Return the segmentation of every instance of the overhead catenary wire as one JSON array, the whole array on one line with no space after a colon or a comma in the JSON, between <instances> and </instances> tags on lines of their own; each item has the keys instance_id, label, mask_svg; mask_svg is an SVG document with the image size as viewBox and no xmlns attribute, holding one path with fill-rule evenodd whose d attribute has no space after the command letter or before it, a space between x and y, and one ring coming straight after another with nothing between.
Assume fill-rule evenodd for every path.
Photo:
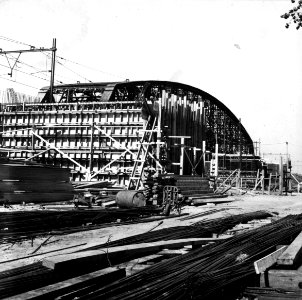
<instances>
[{"instance_id":1,"label":"overhead catenary wire","mask_svg":"<svg viewBox=\"0 0 302 300\"><path fill-rule=\"evenodd\" d=\"M16 72L20 72L20 73L24 74L37 78L45 81L49 81L49 79L43 78L29 73L16 69L15 70ZM2 66L8 68L10 68L2 64L0 64L0 66Z\"/></svg>"},{"instance_id":2,"label":"overhead catenary wire","mask_svg":"<svg viewBox=\"0 0 302 300\"><path fill-rule=\"evenodd\" d=\"M0 75L0 78L5 80L13 82L21 85L29 87L34 89L39 90L40 88L29 85L18 81L7 78L4 77Z\"/></svg>"},{"instance_id":3,"label":"overhead catenary wire","mask_svg":"<svg viewBox=\"0 0 302 300\"><path fill-rule=\"evenodd\" d=\"M49 81L49 79L45 74L45 77L44 78L34 75L35 73L52 72L46 68L45 70L41 69L26 63L18 59L18 63L22 64L31 68L35 70L37 72L31 73L27 73L29 72L22 71L19 69L15 69L16 72L20 72L25 74L28 75L38 78L45 81ZM2 66L10 69L11 68L2 64L0 64ZM58 83L63 83L62 81L56 80L54 80ZM57 77L61 77L63 76L57 75Z\"/></svg>"},{"instance_id":4,"label":"overhead catenary wire","mask_svg":"<svg viewBox=\"0 0 302 300\"><path fill-rule=\"evenodd\" d=\"M33 47L32 45L19 41L6 37L2 36L0 36L0 39L10 42L18 44L27 45L25 46Z\"/></svg>"},{"instance_id":5,"label":"overhead catenary wire","mask_svg":"<svg viewBox=\"0 0 302 300\"><path fill-rule=\"evenodd\" d=\"M92 82L91 80L68 67L65 64L58 60L58 59L66 61L64 62L69 62L80 66L106 74L122 78L124 77L118 76L108 72L104 72L100 70L95 69L76 62L62 57L57 55L56 62L59 66L60 65L67 70L72 73L87 81L88 82ZM17 41L13 39L2 36L0 36L0 39L10 42L18 44L20 44L28 46L32 49L39 49L29 44L23 42ZM17 62L24 65L34 69L38 72L40 73L44 72L48 72L48 70L42 70L28 64L19 60L19 59L13 56L9 56L13 59L18 61ZM48 78L44 78L37 76L36 77L32 71L32 73L28 73L24 71L19 70L15 70L22 73L39 78L46 81L50 80ZM61 74L56 74L56 77L63 78L68 78L68 77L60 75ZM55 79L57 83L63 84L64 83L60 80ZM49 58L49 55L45 54L42 50L44 48L41 48L41 52ZM27 85L19 82L15 82L21 84L25 86ZM10 68L11 70L11 67L7 67Z\"/></svg>"},{"instance_id":6,"label":"overhead catenary wire","mask_svg":"<svg viewBox=\"0 0 302 300\"><path fill-rule=\"evenodd\" d=\"M97 69L80 63L72 61L72 60L67 59L60 56L57 56L57 58L61 59L74 64L84 67L88 69L90 69L104 74L116 77L123 79L125 79L125 77L122 77L124 76L114 74L100 70Z\"/></svg>"}]
</instances>

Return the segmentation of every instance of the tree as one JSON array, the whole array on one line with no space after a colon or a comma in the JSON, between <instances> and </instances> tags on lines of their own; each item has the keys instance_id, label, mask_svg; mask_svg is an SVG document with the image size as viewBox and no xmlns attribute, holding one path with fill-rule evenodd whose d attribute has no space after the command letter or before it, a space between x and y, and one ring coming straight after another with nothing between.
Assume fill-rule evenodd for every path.
<instances>
[{"instance_id":1,"label":"tree","mask_svg":"<svg viewBox=\"0 0 302 300\"><path fill-rule=\"evenodd\" d=\"M294 4L296 3L297 5L295 6L286 13L280 16L283 18L288 21L287 22L285 26L287 28L289 28L290 25L294 23L296 27L297 30L301 28L302 28L302 0L297 0L299 1L293 0L290 1Z\"/></svg>"}]
</instances>

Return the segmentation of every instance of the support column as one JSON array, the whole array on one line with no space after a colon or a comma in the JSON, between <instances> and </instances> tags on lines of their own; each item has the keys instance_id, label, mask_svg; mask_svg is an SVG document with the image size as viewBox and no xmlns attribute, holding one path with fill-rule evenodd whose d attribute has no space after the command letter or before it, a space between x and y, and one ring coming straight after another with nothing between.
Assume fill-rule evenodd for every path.
<instances>
[{"instance_id":1,"label":"support column","mask_svg":"<svg viewBox=\"0 0 302 300\"><path fill-rule=\"evenodd\" d=\"M90 143L90 153L89 168L90 174L93 170L93 164L94 148L94 124L93 122L91 126Z\"/></svg>"},{"instance_id":2,"label":"support column","mask_svg":"<svg viewBox=\"0 0 302 300\"><path fill-rule=\"evenodd\" d=\"M282 195L283 191L283 159L281 155L280 158L279 173L279 195Z\"/></svg>"},{"instance_id":3,"label":"support column","mask_svg":"<svg viewBox=\"0 0 302 300\"><path fill-rule=\"evenodd\" d=\"M158 160L160 160L160 152L162 133L161 135L162 121L162 103L164 102L166 95L166 93L164 89L162 92L162 96L158 101L158 110L157 127L157 148L156 155ZM156 167L157 171L161 170L161 169L157 163Z\"/></svg>"},{"instance_id":4,"label":"support column","mask_svg":"<svg viewBox=\"0 0 302 300\"><path fill-rule=\"evenodd\" d=\"M180 161L180 175L183 175L184 161L184 146L185 140L182 136L181 139L181 146Z\"/></svg>"}]
</instances>

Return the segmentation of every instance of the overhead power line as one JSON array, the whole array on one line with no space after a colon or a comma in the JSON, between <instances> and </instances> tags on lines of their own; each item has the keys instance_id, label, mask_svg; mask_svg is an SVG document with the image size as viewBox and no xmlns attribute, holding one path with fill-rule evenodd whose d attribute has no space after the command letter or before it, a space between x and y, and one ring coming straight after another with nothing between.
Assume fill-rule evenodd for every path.
<instances>
[{"instance_id":1,"label":"overhead power line","mask_svg":"<svg viewBox=\"0 0 302 300\"><path fill-rule=\"evenodd\" d=\"M35 87L30 85L19 82L11 79L0 76L1 79L7 80L15 83L29 87L35 89L39 90L40 88Z\"/></svg>"},{"instance_id":2,"label":"overhead power line","mask_svg":"<svg viewBox=\"0 0 302 300\"><path fill-rule=\"evenodd\" d=\"M108 72L103 71L77 62L70 60L61 56L56 56L56 62L60 65L65 68L69 71L86 80L89 82L93 82L92 81L75 71L68 67L64 64L57 59L63 60L70 63L98 72L122 79L126 77ZM9 38L8 37L0 36L0 39L13 43L20 44L30 47L30 49L28 50L23 50L26 52L38 51L44 54L49 58L49 57L50 56L43 52L46 49L36 47L27 43ZM40 72L44 71L36 68L18 60L18 62L22 63L31 67L35 69ZM57 77L72 79L67 77L63 76L57 74L56 77ZM57 82L62 83L61 81L56 80ZM10 53L10 51L7 51L7 53Z\"/></svg>"},{"instance_id":3,"label":"overhead power line","mask_svg":"<svg viewBox=\"0 0 302 300\"><path fill-rule=\"evenodd\" d=\"M79 76L84 79L88 81L88 82L92 82L92 81L76 72L67 67L63 64L60 62L56 60L57 63L71 72L77 75L78 76Z\"/></svg>"},{"instance_id":4,"label":"overhead power line","mask_svg":"<svg viewBox=\"0 0 302 300\"><path fill-rule=\"evenodd\" d=\"M281 142L279 143L271 143L265 144L267 143L261 143L261 145L282 145L287 143L285 142Z\"/></svg>"},{"instance_id":5,"label":"overhead power line","mask_svg":"<svg viewBox=\"0 0 302 300\"><path fill-rule=\"evenodd\" d=\"M5 40L9 42L15 43L18 44L27 45L25 46L33 47L32 45L26 44L26 43L14 40L13 39L2 36L0 36L0 39Z\"/></svg>"},{"instance_id":6,"label":"overhead power line","mask_svg":"<svg viewBox=\"0 0 302 300\"><path fill-rule=\"evenodd\" d=\"M109 75L123 79L125 78L125 77L108 72L103 71L86 65L79 63L73 61L62 57L61 56L57 56L57 58L59 58L68 62L84 67L88 69L89 69L105 74Z\"/></svg>"},{"instance_id":7,"label":"overhead power line","mask_svg":"<svg viewBox=\"0 0 302 300\"><path fill-rule=\"evenodd\" d=\"M42 77L37 76L33 74L22 71L18 69L15 69L15 72L19 72L33 77L46 81L48 81L50 80ZM10 69L9 67L2 64L0 64L0 66L2 66L6 68ZM62 82L55 80L59 83L60 83Z\"/></svg>"},{"instance_id":8,"label":"overhead power line","mask_svg":"<svg viewBox=\"0 0 302 300\"><path fill-rule=\"evenodd\" d=\"M29 67L37 71L38 72L47 72L45 71L49 72L49 71L46 67L46 71L45 69L41 69L36 67L24 62L25 61L22 61L18 59L17 63L19 63ZM11 55L9 55L10 58L15 59L15 57Z\"/></svg>"}]
</instances>

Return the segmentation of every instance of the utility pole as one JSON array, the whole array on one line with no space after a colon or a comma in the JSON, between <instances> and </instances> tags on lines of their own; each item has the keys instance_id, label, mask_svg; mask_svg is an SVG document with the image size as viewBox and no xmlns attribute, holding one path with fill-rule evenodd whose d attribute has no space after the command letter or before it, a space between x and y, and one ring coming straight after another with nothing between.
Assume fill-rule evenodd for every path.
<instances>
[{"instance_id":1,"label":"utility pole","mask_svg":"<svg viewBox=\"0 0 302 300\"><path fill-rule=\"evenodd\" d=\"M17 63L19 58L22 53L31 52L52 52L51 70L50 89L50 101L52 101L53 89L54 81L55 63L56 45L56 40L54 37L52 48L46 48L40 47L42 48L36 48L32 46L30 46L30 49L3 51L0 47L0 54L4 54L6 57L8 61L9 65L11 72L7 74L11 76L12 76L12 73L16 64ZM9 60L6 55L9 54L14 54L12 53L17 53L19 54L14 63L13 66L10 65Z\"/></svg>"},{"instance_id":2,"label":"utility pole","mask_svg":"<svg viewBox=\"0 0 302 300\"><path fill-rule=\"evenodd\" d=\"M53 39L52 54L51 71L50 89L49 101L51 104L53 95L54 77L55 69L55 64L56 48L56 38Z\"/></svg>"},{"instance_id":3,"label":"utility pole","mask_svg":"<svg viewBox=\"0 0 302 300\"><path fill-rule=\"evenodd\" d=\"M288 147L288 143L286 140L286 180L285 178L286 186L286 194L287 196L287 192L291 189L291 181L290 183L291 175L289 163L289 158Z\"/></svg>"},{"instance_id":4,"label":"utility pole","mask_svg":"<svg viewBox=\"0 0 302 300\"><path fill-rule=\"evenodd\" d=\"M239 168L241 172L242 166L242 135L241 130L242 132L241 127L241 118L239 118Z\"/></svg>"},{"instance_id":5,"label":"utility pole","mask_svg":"<svg viewBox=\"0 0 302 300\"><path fill-rule=\"evenodd\" d=\"M255 154L256 156L260 156L260 143L261 143L259 138L259 141L254 141L255 149Z\"/></svg>"},{"instance_id":6,"label":"utility pole","mask_svg":"<svg viewBox=\"0 0 302 300\"><path fill-rule=\"evenodd\" d=\"M286 158L287 172L289 168L289 160L288 147L288 143L286 140Z\"/></svg>"}]
</instances>

